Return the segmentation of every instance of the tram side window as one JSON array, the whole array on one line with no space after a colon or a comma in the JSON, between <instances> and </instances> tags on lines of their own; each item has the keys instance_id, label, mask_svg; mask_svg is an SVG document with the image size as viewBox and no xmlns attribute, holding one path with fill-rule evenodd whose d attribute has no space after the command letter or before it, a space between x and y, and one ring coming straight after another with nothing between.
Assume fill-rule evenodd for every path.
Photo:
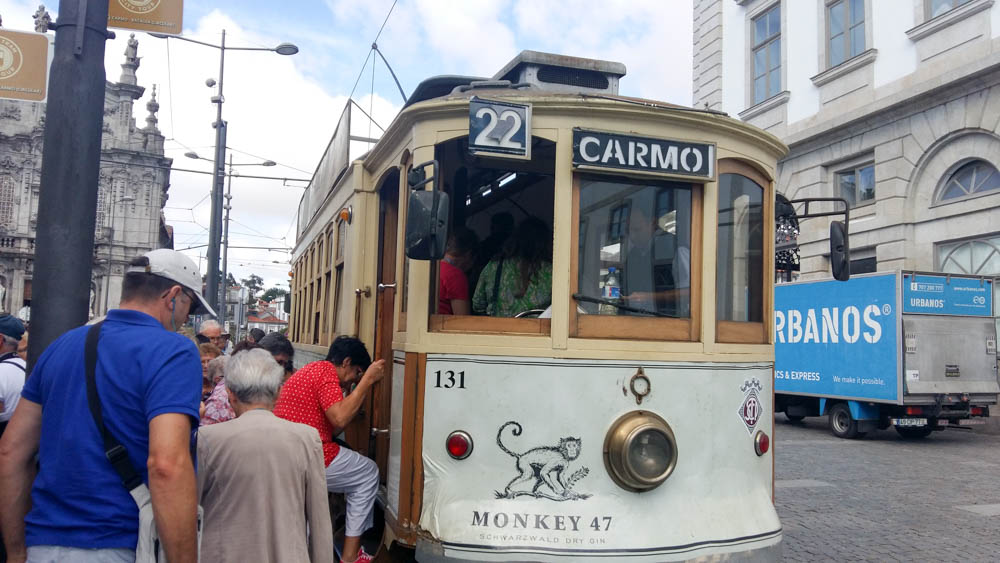
<instances>
[{"instance_id":1,"label":"tram side window","mask_svg":"<svg viewBox=\"0 0 1000 563\"><path fill-rule=\"evenodd\" d=\"M441 166L442 188L451 195L451 231L445 257L438 264L436 310L438 316L470 315L480 317L536 317L551 305L552 283L552 228L554 212L554 165L555 143L534 137L531 161L487 157L469 154L467 136L437 145L435 154ZM476 325L488 330L499 330L487 322ZM443 318L436 328L448 330Z\"/></svg>"},{"instance_id":2,"label":"tram side window","mask_svg":"<svg viewBox=\"0 0 1000 563\"><path fill-rule=\"evenodd\" d=\"M763 323L764 303L764 188L752 179L739 174L724 173L719 176L717 259L716 303L717 321L721 321L718 333L719 341L763 341L763 324L755 338L748 332L726 332L724 322Z\"/></svg>"},{"instance_id":3,"label":"tram side window","mask_svg":"<svg viewBox=\"0 0 1000 563\"><path fill-rule=\"evenodd\" d=\"M691 318L691 264L692 192L690 184L596 177L581 179L579 193L579 221L578 294L578 313L656 317Z\"/></svg>"}]
</instances>

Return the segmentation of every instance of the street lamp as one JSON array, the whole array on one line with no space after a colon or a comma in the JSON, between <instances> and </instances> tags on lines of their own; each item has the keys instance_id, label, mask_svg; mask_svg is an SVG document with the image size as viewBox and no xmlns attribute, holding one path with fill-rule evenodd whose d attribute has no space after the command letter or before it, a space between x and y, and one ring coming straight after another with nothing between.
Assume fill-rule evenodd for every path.
<instances>
[{"instance_id":1,"label":"street lamp","mask_svg":"<svg viewBox=\"0 0 1000 563\"><path fill-rule=\"evenodd\" d=\"M110 288L110 280L112 272L112 256L114 240L115 226L115 214L118 204L137 201L135 197L127 195L111 202L111 212L110 229L108 242L107 270L104 297L104 314L106 315L108 311Z\"/></svg>"},{"instance_id":2,"label":"street lamp","mask_svg":"<svg viewBox=\"0 0 1000 563\"><path fill-rule=\"evenodd\" d=\"M216 130L215 153L213 163L213 179L211 197L211 215L208 250L208 271L206 283L206 296L210 304L217 312L219 309L220 286L225 287L225 279L220 285L219 274L219 254L222 235L223 185L225 174L224 168L226 148L226 132L227 124L222 118L224 65L226 50L255 51L270 51L283 55L294 55L300 50L292 43L281 43L273 48L255 47L227 47L225 42L226 32L222 30L221 43L217 45L181 36L169 36L158 33L149 33L154 37L164 39L172 38L218 49L220 53L220 69L218 78L216 95L210 100L217 105L217 118L213 126ZM215 82L210 79L205 83L210 87L217 86Z\"/></svg>"},{"instance_id":3,"label":"street lamp","mask_svg":"<svg viewBox=\"0 0 1000 563\"><path fill-rule=\"evenodd\" d=\"M228 237L229 217L231 206L231 191L232 177L236 174L234 166L260 166L269 167L276 166L276 162L268 160L258 163L232 163L232 154L229 154L229 163L228 182L225 197L226 201L224 207L225 211L224 228L224 235L222 241L222 279L219 285L220 291L218 292L219 300L216 310L223 325L225 325L227 316L228 278L228 255L229 241ZM183 155L191 159L206 160L210 159L201 157L194 151L189 151Z\"/></svg>"}]
</instances>

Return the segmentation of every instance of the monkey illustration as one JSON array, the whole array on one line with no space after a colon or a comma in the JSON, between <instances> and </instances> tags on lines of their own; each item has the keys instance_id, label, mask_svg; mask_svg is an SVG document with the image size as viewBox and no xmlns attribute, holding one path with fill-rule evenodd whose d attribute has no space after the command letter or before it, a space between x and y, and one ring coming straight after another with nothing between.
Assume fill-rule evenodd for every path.
<instances>
[{"instance_id":1,"label":"monkey illustration","mask_svg":"<svg viewBox=\"0 0 1000 563\"><path fill-rule=\"evenodd\" d=\"M560 439L558 445L537 447L520 454L514 452L502 444L502 433L509 426L513 426L512 435L519 436L522 432L522 426L515 421L508 421L499 428L497 436L497 445L506 453L516 459L515 467L519 474L507 484L503 493L497 492L497 498L513 498L524 495L547 498L552 500L585 499L591 495L582 495L571 490L574 483L585 476L590 471L584 467L565 479L564 475L568 465L579 457L581 449L581 438L565 437ZM531 491L511 489L532 482ZM554 495L547 494L538 490L543 484L547 485Z\"/></svg>"}]
</instances>

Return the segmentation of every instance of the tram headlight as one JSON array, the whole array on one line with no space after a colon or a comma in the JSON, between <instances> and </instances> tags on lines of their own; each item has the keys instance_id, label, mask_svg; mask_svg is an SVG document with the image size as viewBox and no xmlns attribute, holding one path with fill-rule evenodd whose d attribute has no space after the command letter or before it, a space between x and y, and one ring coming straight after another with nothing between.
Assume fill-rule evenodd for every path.
<instances>
[{"instance_id":1,"label":"tram headlight","mask_svg":"<svg viewBox=\"0 0 1000 563\"><path fill-rule=\"evenodd\" d=\"M677 449L675 437L669 425L657 415L644 411L633 411L621 417L611 427L604 442L604 456L606 468L614 481L623 488L635 492L640 492L654 489L665 481L675 468L677 459Z\"/></svg>"}]
</instances>

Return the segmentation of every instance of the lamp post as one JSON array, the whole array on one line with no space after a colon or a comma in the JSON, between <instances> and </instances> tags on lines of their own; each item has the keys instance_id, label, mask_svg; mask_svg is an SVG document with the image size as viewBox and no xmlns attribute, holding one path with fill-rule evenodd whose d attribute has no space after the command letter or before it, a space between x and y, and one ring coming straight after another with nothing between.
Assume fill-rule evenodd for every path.
<instances>
[{"instance_id":1,"label":"lamp post","mask_svg":"<svg viewBox=\"0 0 1000 563\"><path fill-rule=\"evenodd\" d=\"M229 218L231 207L231 193L232 177L236 175L235 166L261 166L268 167L275 166L276 162L268 160L258 163L233 163L231 153L229 159L229 165L228 180L225 197L225 217L223 222L224 230L222 241L222 279L220 284L219 301L216 310L223 325L225 324L227 316L228 278L228 256L229 240L228 236ZM184 154L189 158L203 160L208 160L191 151Z\"/></svg>"},{"instance_id":2,"label":"lamp post","mask_svg":"<svg viewBox=\"0 0 1000 563\"><path fill-rule=\"evenodd\" d=\"M110 228L108 244L107 267L107 271L104 295L104 314L106 315L108 311L110 288L110 280L112 272L112 260L115 230L115 212L119 203L135 202L135 197L126 195L111 203Z\"/></svg>"},{"instance_id":3,"label":"lamp post","mask_svg":"<svg viewBox=\"0 0 1000 563\"><path fill-rule=\"evenodd\" d=\"M294 55L300 50L292 43L281 43L274 48L252 47L227 47L225 41L226 33L223 29L220 45L200 41L181 36L169 36L157 33L150 33L154 37L168 39L172 38L218 49L220 53L220 66L218 82L210 78L205 82L208 87L217 86L217 93L210 100L217 105L217 117L213 126L216 130L215 153L213 163L213 181L211 195L211 215L208 250L208 269L205 294L210 305L218 312L220 291L219 268L219 256L222 234L223 185L225 174L226 130L227 124L222 118L224 63L226 50L255 51L271 51L283 55Z\"/></svg>"}]
</instances>

